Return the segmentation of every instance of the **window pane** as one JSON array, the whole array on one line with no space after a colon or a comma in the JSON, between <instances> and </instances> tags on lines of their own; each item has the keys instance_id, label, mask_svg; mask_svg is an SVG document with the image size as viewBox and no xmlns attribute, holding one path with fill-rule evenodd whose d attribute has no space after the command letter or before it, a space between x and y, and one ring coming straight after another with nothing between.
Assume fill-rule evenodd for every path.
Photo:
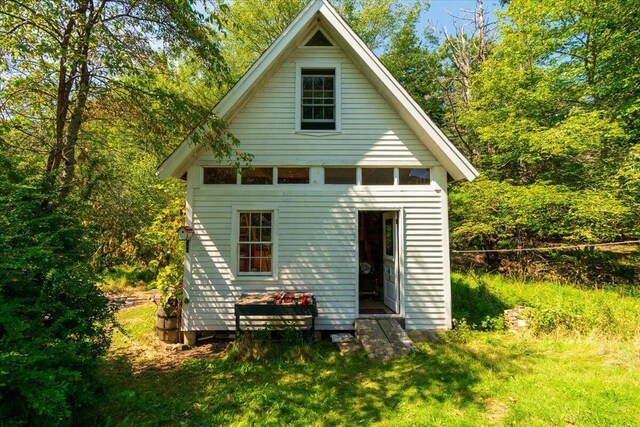
<instances>
[{"instance_id":1,"label":"window pane","mask_svg":"<svg viewBox=\"0 0 640 427\"><path fill-rule=\"evenodd\" d=\"M261 241L264 242L270 242L271 240L271 228L269 227L263 227L261 230Z\"/></svg>"},{"instance_id":2,"label":"window pane","mask_svg":"<svg viewBox=\"0 0 640 427\"><path fill-rule=\"evenodd\" d=\"M255 168L251 169L243 169L242 174L241 183L245 185L269 185L273 184L273 168Z\"/></svg>"},{"instance_id":3,"label":"window pane","mask_svg":"<svg viewBox=\"0 0 640 427\"><path fill-rule=\"evenodd\" d=\"M250 233L249 230L251 230L247 227L241 227L240 229L240 233L239 238L240 242L245 242L249 241L249 237Z\"/></svg>"},{"instance_id":4,"label":"window pane","mask_svg":"<svg viewBox=\"0 0 640 427\"><path fill-rule=\"evenodd\" d=\"M301 130L336 130L335 121L328 121L316 122L312 121L308 122L304 121L301 124Z\"/></svg>"},{"instance_id":5,"label":"window pane","mask_svg":"<svg viewBox=\"0 0 640 427\"><path fill-rule=\"evenodd\" d=\"M271 258L264 258L262 264L262 272L271 272L272 270L271 262Z\"/></svg>"},{"instance_id":6,"label":"window pane","mask_svg":"<svg viewBox=\"0 0 640 427\"><path fill-rule=\"evenodd\" d=\"M251 245L247 244L240 244L239 247L239 255L242 259L243 258L249 257L249 251L250 253L249 246Z\"/></svg>"},{"instance_id":7,"label":"window pane","mask_svg":"<svg viewBox=\"0 0 640 427\"><path fill-rule=\"evenodd\" d=\"M362 185L393 185L394 179L393 168L362 168Z\"/></svg>"},{"instance_id":8,"label":"window pane","mask_svg":"<svg viewBox=\"0 0 640 427\"><path fill-rule=\"evenodd\" d=\"M239 261L239 271L242 272L248 272L249 270L249 259L247 258L241 258Z\"/></svg>"},{"instance_id":9,"label":"window pane","mask_svg":"<svg viewBox=\"0 0 640 427\"><path fill-rule=\"evenodd\" d=\"M309 184L309 168L278 168L278 184Z\"/></svg>"},{"instance_id":10,"label":"window pane","mask_svg":"<svg viewBox=\"0 0 640 427\"><path fill-rule=\"evenodd\" d=\"M249 224L253 227L258 227L260 226L260 222L261 214L259 213L251 213L251 224Z\"/></svg>"},{"instance_id":11,"label":"window pane","mask_svg":"<svg viewBox=\"0 0 640 427\"><path fill-rule=\"evenodd\" d=\"M334 107L325 107L324 110L324 115L325 119L333 119L334 117Z\"/></svg>"},{"instance_id":12,"label":"window pane","mask_svg":"<svg viewBox=\"0 0 640 427\"><path fill-rule=\"evenodd\" d=\"M261 224L264 228L264 226L271 226L271 213L267 212L263 213L262 214Z\"/></svg>"},{"instance_id":13,"label":"window pane","mask_svg":"<svg viewBox=\"0 0 640 427\"><path fill-rule=\"evenodd\" d=\"M325 184L349 184L356 185L356 168L324 168L325 176Z\"/></svg>"},{"instance_id":14,"label":"window pane","mask_svg":"<svg viewBox=\"0 0 640 427\"><path fill-rule=\"evenodd\" d=\"M242 227L246 227L250 226L250 213L246 212L242 212L241 214L240 212L240 226Z\"/></svg>"},{"instance_id":15,"label":"window pane","mask_svg":"<svg viewBox=\"0 0 640 427\"><path fill-rule=\"evenodd\" d=\"M385 255L390 256L394 256L394 236L393 223L393 219L387 218L385 221L384 229L385 249Z\"/></svg>"},{"instance_id":16,"label":"window pane","mask_svg":"<svg viewBox=\"0 0 640 427\"><path fill-rule=\"evenodd\" d=\"M203 170L203 184L236 184L236 170L233 168L218 168L205 167Z\"/></svg>"},{"instance_id":17,"label":"window pane","mask_svg":"<svg viewBox=\"0 0 640 427\"><path fill-rule=\"evenodd\" d=\"M400 168L399 171L399 185L430 185L430 169L422 169Z\"/></svg>"},{"instance_id":18,"label":"window pane","mask_svg":"<svg viewBox=\"0 0 640 427\"><path fill-rule=\"evenodd\" d=\"M261 255L261 245L259 244L251 244L250 247L250 254L251 258L260 257Z\"/></svg>"}]
</instances>

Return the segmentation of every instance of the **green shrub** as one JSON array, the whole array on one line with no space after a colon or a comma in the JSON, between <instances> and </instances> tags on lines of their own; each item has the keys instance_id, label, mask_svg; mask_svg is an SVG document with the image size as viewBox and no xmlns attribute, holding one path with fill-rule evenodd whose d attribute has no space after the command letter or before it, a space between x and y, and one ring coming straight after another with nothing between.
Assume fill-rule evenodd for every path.
<instances>
[{"instance_id":1,"label":"green shrub","mask_svg":"<svg viewBox=\"0 0 640 427\"><path fill-rule=\"evenodd\" d=\"M46 183L17 176L6 162L0 173L0 241L0 418L3 424L22 425L49 425L68 424L74 421L80 409L95 402L96 379L95 375L98 359L108 348L113 315L108 308L108 301L95 285L96 277L87 269L94 248L91 244L92 231L81 224L77 215L81 202L66 200L64 204L58 203Z\"/></svg>"},{"instance_id":2,"label":"green shrub","mask_svg":"<svg viewBox=\"0 0 640 427\"><path fill-rule=\"evenodd\" d=\"M532 308L528 310L527 316L530 329L535 333L549 333L560 330L569 331L585 331L590 328L585 324L584 319L576 315L570 314L561 310L545 308L546 309Z\"/></svg>"},{"instance_id":3,"label":"green shrub","mask_svg":"<svg viewBox=\"0 0 640 427\"><path fill-rule=\"evenodd\" d=\"M439 339L446 343L466 343L470 341L472 335L473 327L467 323L467 320L463 318L455 320L453 329L440 334Z\"/></svg>"}]
</instances>

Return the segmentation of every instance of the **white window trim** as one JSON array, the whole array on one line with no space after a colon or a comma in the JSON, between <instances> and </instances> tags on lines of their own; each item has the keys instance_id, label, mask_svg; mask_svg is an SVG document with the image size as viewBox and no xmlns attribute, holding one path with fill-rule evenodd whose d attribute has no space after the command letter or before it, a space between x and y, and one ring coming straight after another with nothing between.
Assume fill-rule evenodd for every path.
<instances>
[{"instance_id":1,"label":"white window trim","mask_svg":"<svg viewBox=\"0 0 640 427\"><path fill-rule=\"evenodd\" d=\"M250 282L273 282L278 280L278 209L276 205L252 204L244 204L242 205L235 205L231 207L232 222L231 233L231 279L235 281ZM272 270L271 274L260 273L256 274L246 273L239 273L238 269L239 265L238 249L239 241L239 213L245 211L272 211Z\"/></svg>"},{"instance_id":2,"label":"white window trim","mask_svg":"<svg viewBox=\"0 0 640 427\"><path fill-rule=\"evenodd\" d=\"M325 61L321 62L306 61L296 63L295 89L295 133L316 136L323 136L340 134L342 130L341 125L342 108L341 99L341 89L342 85L341 74L341 63L337 62L329 62ZM326 68L335 70L335 129L327 130L306 130L301 129L302 108L302 68Z\"/></svg>"}]
</instances>

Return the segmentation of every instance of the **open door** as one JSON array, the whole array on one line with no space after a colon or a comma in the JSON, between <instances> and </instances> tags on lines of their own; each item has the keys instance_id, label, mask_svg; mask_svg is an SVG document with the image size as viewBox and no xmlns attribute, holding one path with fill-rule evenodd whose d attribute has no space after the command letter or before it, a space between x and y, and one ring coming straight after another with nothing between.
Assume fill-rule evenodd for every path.
<instances>
[{"instance_id":1,"label":"open door","mask_svg":"<svg viewBox=\"0 0 640 427\"><path fill-rule=\"evenodd\" d=\"M384 304L396 313L400 312L399 295L399 287L397 270L398 248L398 217L397 212L385 212L383 215L383 282Z\"/></svg>"}]
</instances>

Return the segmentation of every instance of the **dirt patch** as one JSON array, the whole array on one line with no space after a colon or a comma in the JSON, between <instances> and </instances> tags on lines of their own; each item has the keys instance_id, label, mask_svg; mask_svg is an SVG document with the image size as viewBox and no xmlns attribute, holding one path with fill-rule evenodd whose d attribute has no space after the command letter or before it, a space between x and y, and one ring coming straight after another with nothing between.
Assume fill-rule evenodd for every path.
<instances>
[{"instance_id":1,"label":"dirt patch","mask_svg":"<svg viewBox=\"0 0 640 427\"><path fill-rule=\"evenodd\" d=\"M220 358L224 356L232 344L230 340L211 340L192 348L179 344L167 344L158 339L154 333L154 322L147 322L135 324L129 320L124 320L120 322L123 330L118 331L113 343L108 357L114 359L126 359L132 367L134 372L140 372L150 370L168 371L178 368L185 363L191 360L207 358ZM143 305L156 306L144 298L147 296L143 294L138 298L139 303L122 309L121 313L133 308L138 309ZM137 331L125 332L130 328L138 329Z\"/></svg>"},{"instance_id":2,"label":"dirt patch","mask_svg":"<svg viewBox=\"0 0 640 427\"><path fill-rule=\"evenodd\" d=\"M510 409L509 405L504 402L499 401L494 399L490 399L485 405L487 410L487 417L491 425L497 424L510 413Z\"/></svg>"},{"instance_id":3,"label":"dirt patch","mask_svg":"<svg viewBox=\"0 0 640 427\"><path fill-rule=\"evenodd\" d=\"M109 300L111 305L117 309L133 307L152 302L156 296L157 290L132 290L127 292L117 293L106 293L105 295Z\"/></svg>"},{"instance_id":4,"label":"dirt patch","mask_svg":"<svg viewBox=\"0 0 640 427\"><path fill-rule=\"evenodd\" d=\"M139 346L131 347L125 351L117 351L112 353L111 357L126 357L131 363L134 373L148 371L170 371L178 368L187 362L195 360L211 358L222 358L226 353L232 343L218 341L196 346L196 347L183 350L176 347L166 345L158 340L157 346Z\"/></svg>"}]
</instances>

